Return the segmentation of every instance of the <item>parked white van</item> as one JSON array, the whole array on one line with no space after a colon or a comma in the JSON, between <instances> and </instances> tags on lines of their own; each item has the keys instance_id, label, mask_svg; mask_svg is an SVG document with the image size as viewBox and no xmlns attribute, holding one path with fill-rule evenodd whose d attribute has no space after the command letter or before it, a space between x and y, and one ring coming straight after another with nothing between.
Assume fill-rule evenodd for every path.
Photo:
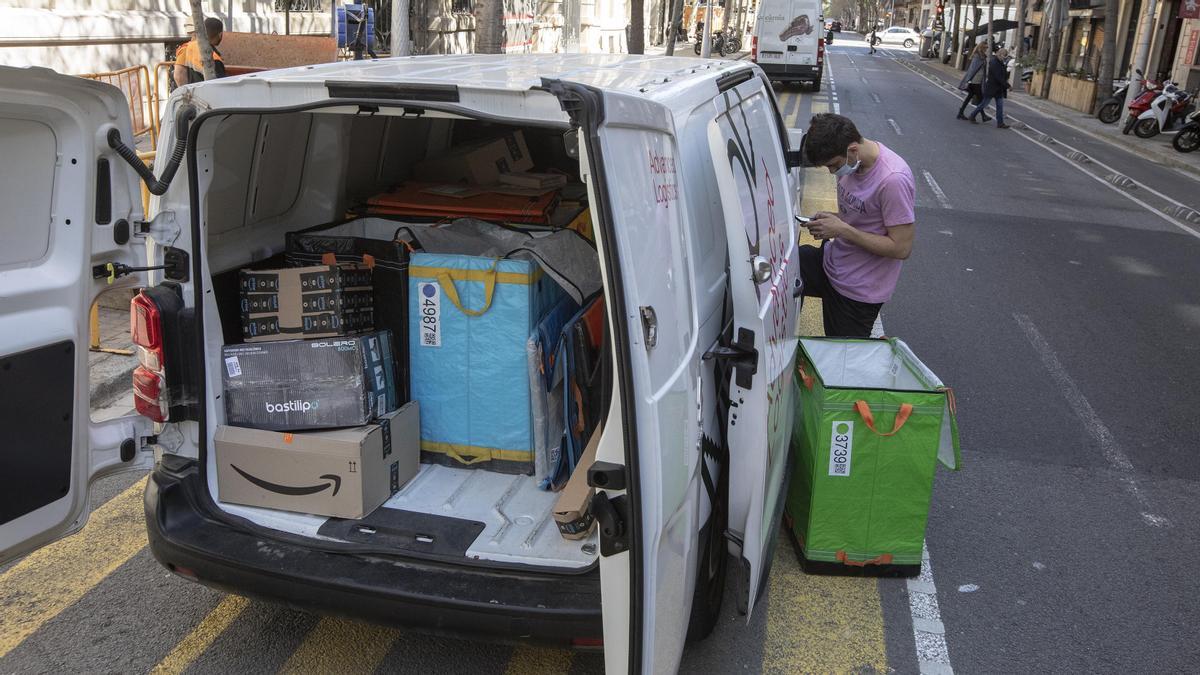
<instances>
[{"instance_id":1,"label":"parked white van","mask_svg":"<svg viewBox=\"0 0 1200 675\"><path fill-rule=\"evenodd\" d=\"M80 529L87 519L89 482L120 470L152 469L145 496L149 546L160 563L184 578L226 591L430 632L604 649L608 672L670 672L677 668L686 640L707 636L719 612L729 552L735 557L741 610L749 614L765 587L785 493L794 400L795 326L800 299L794 220L800 135L790 139L763 71L744 62L609 55L421 57L309 66L185 86L168 100L155 175L140 176L153 186L152 219L143 215L127 105L117 88L44 70L0 67L0 154L7 158L0 183L0 413L8 438L0 451L0 474L17 477L0 497L0 563ZM448 554L428 537L365 530L351 542L316 533L325 518L223 503L215 474L214 433L224 421L220 349L239 328L233 279L240 268L268 262L281 252L283 233L341 220L355 200L408 176L414 163L455 143L496 131L521 130L539 161L581 178L592 213L607 315L609 404L590 478L599 532L570 545L544 523L489 522L469 553ZM139 410L149 415L90 422L86 350L89 306L103 290L143 288L132 304L140 367L134 377ZM420 483L456 494L440 502L448 515L490 511L476 492L435 476Z\"/></svg>"},{"instance_id":2,"label":"parked white van","mask_svg":"<svg viewBox=\"0 0 1200 675\"><path fill-rule=\"evenodd\" d=\"M759 7L752 40L752 58L773 82L804 82L810 84L813 91L819 91L824 67L825 34L822 3L818 0L762 0Z\"/></svg>"}]
</instances>

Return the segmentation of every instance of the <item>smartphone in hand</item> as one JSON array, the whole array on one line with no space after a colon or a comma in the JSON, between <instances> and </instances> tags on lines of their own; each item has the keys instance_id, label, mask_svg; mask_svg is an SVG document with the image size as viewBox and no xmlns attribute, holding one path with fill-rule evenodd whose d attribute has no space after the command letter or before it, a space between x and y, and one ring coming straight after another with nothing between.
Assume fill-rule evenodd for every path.
<instances>
[{"instance_id":1,"label":"smartphone in hand","mask_svg":"<svg viewBox=\"0 0 1200 675\"><path fill-rule=\"evenodd\" d=\"M807 227L810 222L811 222L812 218L796 215L794 216L796 222L801 225Z\"/></svg>"}]
</instances>

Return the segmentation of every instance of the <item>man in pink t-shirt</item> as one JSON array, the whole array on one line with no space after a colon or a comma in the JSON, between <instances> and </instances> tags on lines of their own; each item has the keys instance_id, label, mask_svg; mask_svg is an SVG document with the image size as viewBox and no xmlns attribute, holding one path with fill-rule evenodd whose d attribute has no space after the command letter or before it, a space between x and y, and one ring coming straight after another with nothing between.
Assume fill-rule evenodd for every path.
<instances>
[{"instance_id":1,"label":"man in pink t-shirt","mask_svg":"<svg viewBox=\"0 0 1200 675\"><path fill-rule=\"evenodd\" d=\"M819 114L812 118L804 140L804 152L810 165L823 166L838 177L838 213L817 213L807 225L812 235L822 241L822 247L802 246L799 250L799 265L804 295L822 298L825 335L844 337L868 337L882 305L890 300L898 280L903 260L910 256L914 234L915 185L911 171L905 161L881 143L863 138L851 120L837 114Z\"/></svg>"}]
</instances>

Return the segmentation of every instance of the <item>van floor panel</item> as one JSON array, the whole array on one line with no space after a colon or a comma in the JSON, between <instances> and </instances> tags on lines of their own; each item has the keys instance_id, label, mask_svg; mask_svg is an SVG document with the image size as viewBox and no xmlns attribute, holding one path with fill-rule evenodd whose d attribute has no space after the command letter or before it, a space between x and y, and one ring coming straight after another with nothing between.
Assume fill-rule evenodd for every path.
<instances>
[{"instance_id":1,"label":"van floor panel","mask_svg":"<svg viewBox=\"0 0 1200 675\"><path fill-rule=\"evenodd\" d=\"M484 523L445 516L387 508L379 508L361 519L330 518L319 528L318 533L339 540L373 545L385 549L413 551L442 556L464 556L473 542L484 529Z\"/></svg>"},{"instance_id":2,"label":"van floor panel","mask_svg":"<svg viewBox=\"0 0 1200 675\"><path fill-rule=\"evenodd\" d=\"M597 532L582 540L566 540L559 533L551 514L560 494L541 490L534 476L504 474L482 470L461 469L422 463L418 475L384 504L385 508L406 510L484 522L484 529L467 551L468 557L499 562L577 568L589 566L597 559Z\"/></svg>"},{"instance_id":3,"label":"van floor panel","mask_svg":"<svg viewBox=\"0 0 1200 675\"><path fill-rule=\"evenodd\" d=\"M579 569L592 565L598 558L598 534L595 530L586 538L574 541L562 538L551 515L560 493L544 491L538 488L538 481L534 476L502 474L483 470L461 469L422 463L416 476L380 508L364 519L355 521L220 502L220 506L226 513L244 518L260 526L324 541L362 542L326 526L331 521L372 525L370 519L377 514L393 527L400 527L404 517L382 516L381 511L412 515L425 514L444 517L446 521L434 521L445 527L463 526L453 537L469 536L473 538L464 555L469 558L516 564ZM438 532L417 532L445 541L450 535L443 529ZM398 550L416 550L411 547L397 546ZM402 526L412 531L413 524L407 523ZM482 531L474 534L480 524L484 525Z\"/></svg>"}]
</instances>

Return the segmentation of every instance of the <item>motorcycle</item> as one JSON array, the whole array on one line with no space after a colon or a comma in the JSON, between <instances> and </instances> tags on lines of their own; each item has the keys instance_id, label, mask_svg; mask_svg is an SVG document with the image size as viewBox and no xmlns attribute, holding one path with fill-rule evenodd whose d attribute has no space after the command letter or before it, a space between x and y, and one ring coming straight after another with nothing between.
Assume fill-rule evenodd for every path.
<instances>
[{"instance_id":1,"label":"motorcycle","mask_svg":"<svg viewBox=\"0 0 1200 675\"><path fill-rule=\"evenodd\" d=\"M723 56L728 56L741 50L741 43L740 39L733 35L728 36L722 31L718 30L713 32L712 37L712 51ZM702 54L703 38L702 34L695 45L694 50L696 55Z\"/></svg>"},{"instance_id":2,"label":"motorcycle","mask_svg":"<svg viewBox=\"0 0 1200 675\"><path fill-rule=\"evenodd\" d=\"M1128 81L1124 81L1111 95L1099 104L1097 112L1097 118L1108 125L1115 122L1120 118L1120 110L1124 103L1129 85ZM1143 91L1157 91L1160 87L1159 83L1144 77L1142 71L1135 70L1136 75L1140 78Z\"/></svg>"},{"instance_id":3,"label":"motorcycle","mask_svg":"<svg viewBox=\"0 0 1200 675\"><path fill-rule=\"evenodd\" d=\"M1128 135L1134 128L1138 121L1139 116L1144 112L1149 109L1151 105L1158 97L1160 93L1160 89L1146 89L1139 94L1129 105L1129 114L1122 129L1123 134ZM1164 87L1167 86L1175 86L1171 80L1166 80L1160 84Z\"/></svg>"},{"instance_id":4,"label":"motorcycle","mask_svg":"<svg viewBox=\"0 0 1200 675\"><path fill-rule=\"evenodd\" d=\"M1187 117L1184 125L1174 137L1172 141L1172 145L1175 150L1180 152L1187 153L1200 149L1200 109L1190 113Z\"/></svg>"},{"instance_id":5,"label":"motorcycle","mask_svg":"<svg viewBox=\"0 0 1200 675\"><path fill-rule=\"evenodd\" d=\"M1151 105L1149 109L1141 113L1134 128L1134 133L1141 138L1150 138L1163 131L1170 130L1174 123L1185 118L1196 109L1191 103L1192 95L1172 83L1165 86L1163 90Z\"/></svg>"}]
</instances>

